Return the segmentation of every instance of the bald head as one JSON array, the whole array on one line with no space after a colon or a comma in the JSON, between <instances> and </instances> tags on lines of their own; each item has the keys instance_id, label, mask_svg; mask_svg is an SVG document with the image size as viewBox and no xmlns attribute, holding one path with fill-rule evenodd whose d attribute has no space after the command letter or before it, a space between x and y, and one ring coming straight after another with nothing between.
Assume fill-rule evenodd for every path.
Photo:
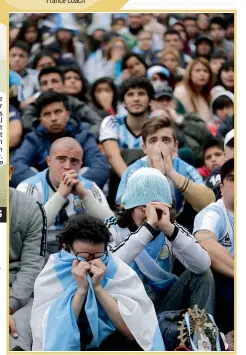
<instances>
[{"instance_id":1,"label":"bald head","mask_svg":"<svg viewBox=\"0 0 246 355\"><path fill-rule=\"evenodd\" d=\"M55 140L51 146L49 154L51 158L54 154L56 154L57 149L64 148L68 150L72 150L81 151L81 158L82 160L83 152L81 145L73 138L69 137L65 137Z\"/></svg>"},{"instance_id":2,"label":"bald head","mask_svg":"<svg viewBox=\"0 0 246 355\"><path fill-rule=\"evenodd\" d=\"M47 163L49 167L49 177L51 182L54 186L58 187L61 181L63 173L72 170L78 173L82 166L83 150L81 146L75 139L69 137L66 137L55 140L51 146L49 155L47 158Z\"/></svg>"}]
</instances>

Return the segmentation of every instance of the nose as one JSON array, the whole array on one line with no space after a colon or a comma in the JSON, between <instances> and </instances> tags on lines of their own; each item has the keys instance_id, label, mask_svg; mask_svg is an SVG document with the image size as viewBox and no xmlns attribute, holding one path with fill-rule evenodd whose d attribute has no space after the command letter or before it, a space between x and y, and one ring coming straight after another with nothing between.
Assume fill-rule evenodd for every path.
<instances>
[{"instance_id":1,"label":"nose","mask_svg":"<svg viewBox=\"0 0 246 355\"><path fill-rule=\"evenodd\" d=\"M64 169L69 170L71 170L71 164L70 159L66 159L65 163L64 164Z\"/></svg>"},{"instance_id":2,"label":"nose","mask_svg":"<svg viewBox=\"0 0 246 355\"><path fill-rule=\"evenodd\" d=\"M55 113L52 113L51 116L50 120L53 122L56 122L57 121L57 117Z\"/></svg>"}]
</instances>

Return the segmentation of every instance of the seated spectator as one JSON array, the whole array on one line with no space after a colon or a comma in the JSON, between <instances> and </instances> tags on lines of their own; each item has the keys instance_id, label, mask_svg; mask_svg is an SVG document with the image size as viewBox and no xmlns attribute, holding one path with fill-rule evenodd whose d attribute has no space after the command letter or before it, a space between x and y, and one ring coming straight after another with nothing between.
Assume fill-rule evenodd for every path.
<instances>
[{"instance_id":1,"label":"seated spectator","mask_svg":"<svg viewBox=\"0 0 246 355\"><path fill-rule=\"evenodd\" d=\"M100 211L102 203L107 209L108 205L105 196L98 186L92 182L79 175L83 159L83 151L80 144L73 138L66 137L55 140L51 146L49 155L47 157L48 168L32 177L24 181L18 185L17 189L27 194L33 195L39 202L43 204L47 215L48 236L48 241L47 250L49 254L58 252L58 244L56 241L56 236L57 230L61 230L68 217L73 214L86 212L96 216L99 209ZM111 215L111 211L106 212L106 216Z\"/></svg>"},{"instance_id":2,"label":"seated spectator","mask_svg":"<svg viewBox=\"0 0 246 355\"><path fill-rule=\"evenodd\" d=\"M203 58L198 58L189 63L184 77L184 81L178 84L175 89L174 92L175 97L180 100L184 107L186 112L192 112L196 113L206 122L211 119L211 114L209 109L210 97L210 92L212 88L213 84L213 75L207 60Z\"/></svg>"},{"instance_id":3,"label":"seated spectator","mask_svg":"<svg viewBox=\"0 0 246 355\"><path fill-rule=\"evenodd\" d=\"M214 49L213 44L213 42L211 38L207 36L201 35L196 38L195 43L196 48L195 57L198 57L196 58L202 57L208 60L210 60L212 54Z\"/></svg>"},{"instance_id":4,"label":"seated spectator","mask_svg":"<svg viewBox=\"0 0 246 355\"><path fill-rule=\"evenodd\" d=\"M44 41L44 47L52 43L58 44L60 50L60 54L65 58L70 58L74 59L82 71L84 66L85 60L85 49L83 43L77 40L76 36L77 36L79 32L79 28L76 22L75 17L73 13L55 13L54 16L54 25L50 32L55 35Z\"/></svg>"},{"instance_id":5,"label":"seated spectator","mask_svg":"<svg viewBox=\"0 0 246 355\"><path fill-rule=\"evenodd\" d=\"M208 127L211 132L214 136L216 136L218 132L218 127L229 118L231 118L234 114L234 95L232 92L221 89L223 90L219 91L213 95L211 101L210 105L213 116L210 124L208 124Z\"/></svg>"},{"instance_id":6,"label":"seated spectator","mask_svg":"<svg viewBox=\"0 0 246 355\"><path fill-rule=\"evenodd\" d=\"M109 116L104 119L101 125L100 132L100 141L102 144L109 162L109 163L116 174L121 177L127 166L121 155L121 150L126 149L141 149L142 141L142 128L144 124L148 119L149 104L154 94L154 90L152 85L147 78L130 78L122 83L121 90L121 100L128 112L127 116L117 117L119 116Z\"/></svg>"},{"instance_id":7,"label":"seated spectator","mask_svg":"<svg viewBox=\"0 0 246 355\"><path fill-rule=\"evenodd\" d=\"M117 88L112 79L108 77L103 77L98 79L92 84L91 88L91 92L90 94L92 102L93 108L99 114L102 119L106 117L111 114L112 115L117 115L119 106L118 97L118 93Z\"/></svg>"},{"instance_id":8,"label":"seated spectator","mask_svg":"<svg viewBox=\"0 0 246 355\"><path fill-rule=\"evenodd\" d=\"M201 168L197 169L199 173L203 178L203 180L206 180L213 170L219 168L224 164L225 158L223 142L219 140L214 138L209 141L205 144L203 148L204 154L204 166Z\"/></svg>"},{"instance_id":9,"label":"seated spectator","mask_svg":"<svg viewBox=\"0 0 246 355\"><path fill-rule=\"evenodd\" d=\"M234 55L234 46L233 42L227 40L225 37L226 22L225 19L220 16L216 16L211 19L209 26L210 35L212 39L214 44L215 50L222 50L227 54L227 58L229 59L233 59Z\"/></svg>"},{"instance_id":10,"label":"seated spectator","mask_svg":"<svg viewBox=\"0 0 246 355\"><path fill-rule=\"evenodd\" d=\"M134 78L141 77L145 77L147 72L147 65L143 57L140 55L136 53L129 53L123 58L122 63L122 80L125 80L131 77L136 77Z\"/></svg>"},{"instance_id":11,"label":"seated spectator","mask_svg":"<svg viewBox=\"0 0 246 355\"><path fill-rule=\"evenodd\" d=\"M197 16L194 17L189 15L190 14L186 14L184 19L183 22L189 38L189 45L191 52L192 55L196 54L195 53L195 42L199 34L199 31L197 21Z\"/></svg>"},{"instance_id":12,"label":"seated spectator","mask_svg":"<svg viewBox=\"0 0 246 355\"><path fill-rule=\"evenodd\" d=\"M222 65L218 74L218 79L214 88L214 91L217 87L221 87L233 93L234 93L234 61L232 60L228 60Z\"/></svg>"},{"instance_id":13,"label":"seated spectator","mask_svg":"<svg viewBox=\"0 0 246 355\"><path fill-rule=\"evenodd\" d=\"M38 71L39 72L44 68L52 66L56 68L57 64L55 57L52 52L51 52L46 49L45 50L39 51L35 56L33 59L32 64L32 68Z\"/></svg>"},{"instance_id":14,"label":"seated spectator","mask_svg":"<svg viewBox=\"0 0 246 355\"><path fill-rule=\"evenodd\" d=\"M170 74L168 70L166 68L159 65L153 65L155 66L151 66L147 71L147 77L151 82L152 83L162 83L168 85L169 85Z\"/></svg>"},{"instance_id":15,"label":"seated spectator","mask_svg":"<svg viewBox=\"0 0 246 355\"><path fill-rule=\"evenodd\" d=\"M30 19L23 22L19 32L17 36L16 41L24 41L29 47L30 56L29 58L29 62L31 62L34 56L37 52L41 50L42 46L41 39L41 33L38 27L38 25L36 21Z\"/></svg>"},{"instance_id":16,"label":"seated spectator","mask_svg":"<svg viewBox=\"0 0 246 355\"><path fill-rule=\"evenodd\" d=\"M192 307L195 299L200 308L204 308L213 315L214 299L214 287L212 275L210 269L210 260L207 252L196 243L194 237L185 229L174 221L173 211L171 207L173 203L170 186L166 177L158 169L148 168L141 168L129 178L125 192L122 198L124 208L118 218L111 218L105 221L112 235L111 251L128 264L136 271L143 282L147 293L154 303L157 313L165 311L178 310L188 307ZM172 272L173 258L177 258L187 269L179 278Z\"/></svg>"},{"instance_id":17,"label":"seated spectator","mask_svg":"<svg viewBox=\"0 0 246 355\"><path fill-rule=\"evenodd\" d=\"M169 178L175 187L175 196L177 213L180 214L183 208L184 200L187 200L191 205L195 211L199 211L205 207L210 203L214 201L214 196L213 191L204 186L202 178L195 168L189 165L176 156L177 154L178 144L175 131L169 119L165 119L153 118L144 125L142 129L143 146L143 150L146 156L138 160L127 168L122 175L120 184L117 193L116 204L121 205L121 199L124 194L128 181L133 172L143 167L151 167L160 170L162 174Z\"/></svg>"},{"instance_id":18,"label":"seated spectator","mask_svg":"<svg viewBox=\"0 0 246 355\"><path fill-rule=\"evenodd\" d=\"M206 181L206 186L207 186L213 190L216 197L216 201L221 198L220 183L221 185L221 167L217 167L219 168L215 168L209 176ZM232 129L232 130L228 132L225 138L224 143L224 153L225 161L229 160L233 158L234 158L234 129Z\"/></svg>"},{"instance_id":19,"label":"seated spectator","mask_svg":"<svg viewBox=\"0 0 246 355\"><path fill-rule=\"evenodd\" d=\"M83 102L88 103L89 99L88 90L89 90L89 86L87 81L84 75L78 67L71 66L67 66L63 71L64 75L64 94L72 96Z\"/></svg>"},{"instance_id":20,"label":"seated spectator","mask_svg":"<svg viewBox=\"0 0 246 355\"><path fill-rule=\"evenodd\" d=\"M180 54L181 60L180 64L182 68L185 68L187 65L192 59L191 57L183 52L184 46L183 41L180 34L177 30L173 29L169 29L171 30L167 30L164 35L165 49L170 49L170 48L178 50Z\"/></svg>"},{"instance_id":21,"label":"seated spectator","mask_svg":"<svg viewBox=\"0 0 246 355\"><path fill-rule=\"evenodd\" d=\"M216 319L217 323L221 330L225 333L234 329L234 246L234 159L229 159L221 168L221 190L222 198L216 202L208 206L197 215L195 219L193 232L196 238L202 247L206 249L211 259L211 267L214 272L216 284L216 292L217 308L220 310Z\"/></svg>"},{"instance_id":22,"label":"seated spectator","mask_svg":"<svg viewBox=\"0 0 246 355\"><path fill-rule=\"evenodd\" d=\"M70 113L72 117L80 122L88 122L90 130L94 135L97 139L99 135L99 130L101 121L100 116L91 108L83 102L72 96L66 96L64 99ZM40 88L41 93L49 91L54 91L60 93L64 93L65 88L64 85L64 75L62 71L56 67L48 67L41 70L39 74L39 78ZM22 118L24 129L27 131L32 131L33 125L38 124L39 119L36 114L36 97L35 97L32 104L26 109Z\"/></svg>"},{"instance_id":23,"label":"seated spectator","mask_svg":"<svg viewBox=\"0 0 246 355\"><path fill-rule=\"evenodd\" d=\"M203 163L203 145L212 138L212 134L209 131L204 121L194 114L190 113L184 113L183 107L178 100L174 98L173 91L170 87L160 86L155 88L155 99L151 101L151 118L166 118L171 121L177 137L179 153L187 148L192 150L194 161L191 165L199 168ZM190 162L186 160L186 162Z\"/></svg>"},{"instance_id":24,"label":"seated spectator","mask_svg":"<svg viewBox=\"0 0 246 355\"><path fill-rule=\"evenodd\" d=\"M110 40L106 46L105 50L99 49L94 53L89 56L87 60L84 68L84 72L89 83L92 84L94 81L103 76L108 76L114 79L114 83L119 84L121 80L121 75L122 59L128 50L124 38L117 37Z\"/></svg>"},{"instance_id":25,"label":"seated spectator","mask_svg":"<svg viewBox=\"0 0 246 355\"><path fill-rule=\"evenodd\" d=\"M173 48L166 49L164 49L161 55L160 59L160 63L166 67L170 73L171 75L170 81L170 85L174 88L178 82L180 82L183 78L185 71L185 69L181 68L180 63L180 52Z\"/></svg>"},{"instance_id":26,"label":"seated spectator","mask_svg":"<svg viewBox=\"0 0 246 355\"><path fill-rule=\"evenodd\" d=\"M211 267L220 274L225 275L231 278L234 278L234 264L233 260L234 252L234 159L230 159L224 163L224 164L221 168L221 185L222 199L221 199L205 208L196 216L194 226L194 234L196 238L200 243L208 252L211 258Z\"/></svg>"},{"instance_id":27,"label":"seated spectator","mask_svg":"<svg viewBox=\"0 0 246 355\"><path fill-rule=\"evenodd\" d=\"M182 21L178 21L170 28L177 31L180 35L182 40L183 46L183 51L185 55L191 56L192 55L192 51L189 42L189 36L186 29L185 25Z\"/></svg>"},{"instance_id":28,"label":"seated spectator","mask_svg":"<svg viewBox=\"0 0 246 355\"><path fill-rule=\"evenodd\" d=\"M142 13L142 23L145 25L143 26L145 31L148 31L152 33L160 35L159 36L161 40L166 30L166 28L163 24L159 23L155 16L155 14L151 13Z\"/></svg>"},{"instance_id":29,"label":"seated spectator","mask_svg":"<svg viewBox=\"0 0 246 355\"><path fill-rule=\"evenodd\" d=\"M14 189L10 188L9 192L10 196L10 213L9 217L10 225L9 249L10 247L9 266L9 330L10 334L9 339L9 346L11 351L20 350L27 351L31 351L32 339L30 324L31 312L33 300L32 295L34 287L34 283L38 275L41 271L44 265L44 261L46 246L46 219L45 212L39 202L36 202L34 198ZM10 167L10 178L13 170L13 167Z\"/></svg>"},{"instance_id":30,"label":"seated spectator","mask_svg":"<svg viewBox=\"0 0 246 355\"><path fill-rule=\"evenodd\" d=\"M32 351L82 351L86 350L97 351L131 350L160 351L165 349L152 302L147 296L142 283L132 269L122 261L110 253L107 249L110 239L110 234L103 222L94 217L76 215L70 218L66 226L59 236L59 253L51 255L48 262L36 281L34 291L34 302L32 312L31 324L33 337Z\"/></svg>"},{"instance_id":31,"label":"seated spectator","mask_svg":"<svg viewBox=\"0 0 246 355\"><path fill-rule=\"evenodd\" d=\"M197 16L197 24L199 32L201 32L203 34L208 34L209 32L209 14L205 13L198 13Z\"/></svg>"},{"instance_id":32,"label":"seated spectator","mask_svg":"<svg viewBox=\"0 0 246 355\"><path fill-rule=\"evenodd\" d=\"M149 31L143 30L138 33L137 40L137 46L133 48L132 52L135 53L140 54L144 59L147 65L150 66L155 64L159 64L159 59L157 55L156 56L157 52L153 50L153 34Z\"/></svg>"},{"instance_id":33,"label":"seated spectator","mask_svg":"<svg viewBox=\"0 0 246 355\"><path fill-rule=\"evenodd\" d=\"M70 113L66 105L66 98L63 94L52 91L48 91L41 94L37 100L36 105L36 116L40 118L40 124L30 133L26 135L22 144L13 157L13 162L15 169L12 179L12 186L15 187L24 180L36 174L31 168L35 168L39 171L43 171L47 167L47 163L46 159L52 143L58 138L67 137L75 138L79 143L83 149L84 155L83 165L89 169L82 175L87 179L96 182L98 186L103 187L108 177L108 171L106 158L100 152L98 148L94 137L83 124L76 121L70 118Z\"/></svg>"},{"instance_id":34,"label":"seated spectator","mask_svg":"<svg viewBox=\"0 0 246 355\"><path fill-rule=\"evenodd\" d=\"M210 66L214 75L217 77L222 66L226 61L227 59L226 53L223 51L216 51L211 55L210 60Z\"/></svg>"},{"instance_id":35,"label":"seated spectator","mask_svg":"<svg viewBox=\"0 0 246 355\"><path fill-rule=\"evenodd\" d=\"M39 89L38 80L38 72L32 69L28 68L29 58L30 53L28 45L22 41L16 41L10 49L9 54L9 58L10 70L17 72L21 76L22 80L23 90L23 100L25 100L36 93Z\"/></svg>"},{"instance_id":36,"label":"seated spectator","mask_svg":"<svg viewBox=\"0 0 246 355\"><path fill-rule=\"evenodd\" d=\"M184 108L180 101L175 98L173 94L173 89L169 86L164 83L157 81L156 81L152 83L155 90L155 93L154 98L151 102L151 110L152 112L156 110L165 110L170 114L174 113L173 114L172 120L177 121L180 119L179 114L184 114L185 112ZM176 116L175 114L173 111L176 111Z\"/></svg>"}]
</instances>

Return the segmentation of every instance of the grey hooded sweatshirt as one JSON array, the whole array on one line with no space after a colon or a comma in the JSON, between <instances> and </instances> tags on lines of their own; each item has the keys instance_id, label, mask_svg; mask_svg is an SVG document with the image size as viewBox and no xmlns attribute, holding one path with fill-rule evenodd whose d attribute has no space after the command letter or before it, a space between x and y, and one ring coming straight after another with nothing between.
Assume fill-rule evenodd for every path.
<instances>
[{"instance_id":1,"label":"grey hooded sweatshirt","mask_svg":"<svg viewBox=\"0 0 246 355\"><path fill-rule=\"evenodd\" d=\"M44 265L46 246L46 233L47 227L45 211L40 203L35 200L33 196L27 195L10 187L10 212L9 216L10 226L10 242L9 277L9 281L10 291L9 306L14 313L20 308L26 305L32 295L35 281L38 275L41 271Z\"/></svg>"}]
</instances>

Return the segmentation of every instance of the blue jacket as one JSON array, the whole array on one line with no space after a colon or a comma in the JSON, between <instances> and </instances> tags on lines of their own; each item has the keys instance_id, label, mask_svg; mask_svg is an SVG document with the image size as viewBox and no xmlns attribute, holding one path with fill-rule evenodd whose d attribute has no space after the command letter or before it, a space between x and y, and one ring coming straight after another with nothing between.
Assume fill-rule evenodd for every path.
<instances>
[{"instance_id":1,"label":"blue jacket","mask_svg":"<svg viewBox=\"0 0 246 355\"><path fill-rule=\"evenodd\" d=\"M24 180L36 174L30 169L33 167L40 171L42 171L47 168L46 157L48 156L50 148L53 142L52 138L47 133L46 129L40 124L36 129L26 135L22 144L13 157L11 163L14 167L14 172L10 183L11 187L15 187ZM102 188L108 179L109 171L108 165L106 157L102 155L98 147L95 139L92 133L90 133L83 123L79 123L72 119L70 119L67 125L67 132L66 136L74 138L80 143L83 149L83 166L88 167L89 168L83 176L85 178L95 182L98 186Z\"/></svg>"}]
</instances>

